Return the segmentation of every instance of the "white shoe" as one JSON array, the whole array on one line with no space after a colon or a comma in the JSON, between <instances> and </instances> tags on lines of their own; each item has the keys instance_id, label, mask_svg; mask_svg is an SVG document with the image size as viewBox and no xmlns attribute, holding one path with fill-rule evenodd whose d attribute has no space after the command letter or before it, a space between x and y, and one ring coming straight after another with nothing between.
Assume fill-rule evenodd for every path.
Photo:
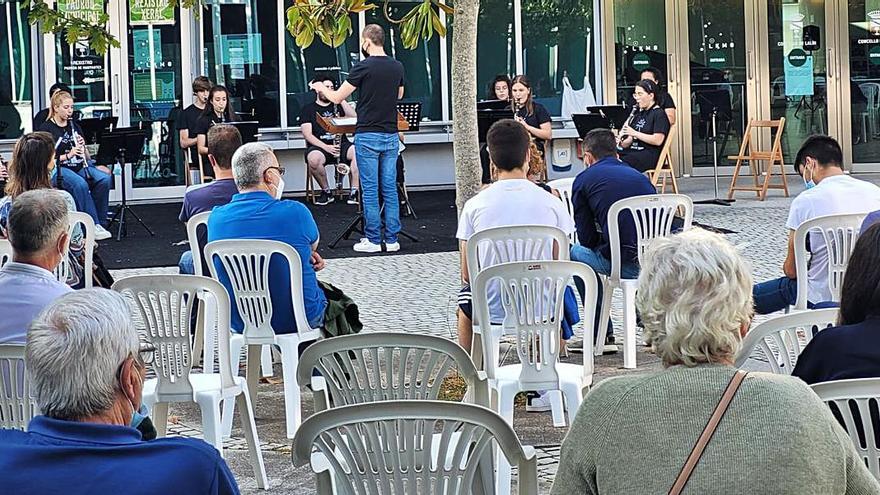
<instances>
[{"instance_id":1,"label":"white shoe","mask_svg":"<svg viewBox=\"0 0 880 495\"><path fill-rule=\"evenodd\" d=\"M366 238L362 238L359 243L355 244L353 248L356 252L370 253L374 253L381 252L382 248L380 244L375 244L371 242Z\"/></svg>"},{"instance_id":2,"label":"white shoe","mask_svg":"<svg viewBox=\"0 0 880 495\"><path fill-rule=\"evenodd\" d=\"M399 242L396 242L392 243L387 243L385 244L387 253L388 252L396 252L400 250L400 246Z\"/></svg>"},{"instance_id":3,"label":"white shoe","mask_svg":"<svg viewBox=\"0 0 880 495\"><path fill-rule=\"evenodd\" d=\"M526 412L546 412L551 410L551 401L548 392L544 391L543 392L539 392L537 396L531 396L528 401L526 407Z\"/></svg>"},{"instance_id":4,"label":"white shoe","mask_svg":"<svg viewBox=\"0 0 880 495\"><path fill-rule=\"evenodd\" d=\"M113 234L100 225L95 225L95 240L105 240L111 238Z\"/></svg>"}]
</instances>

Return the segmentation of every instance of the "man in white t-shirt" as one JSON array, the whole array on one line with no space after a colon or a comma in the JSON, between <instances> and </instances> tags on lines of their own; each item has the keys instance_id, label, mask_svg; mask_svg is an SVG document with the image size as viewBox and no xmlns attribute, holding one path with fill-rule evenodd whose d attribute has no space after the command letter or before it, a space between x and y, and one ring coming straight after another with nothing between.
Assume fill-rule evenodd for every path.
<instances>
[{"instance_id":1,"label":"man in white t-shirt","mask_svg":"<svg viewBox=\"0 0 880 495\"><path fill-rule=\"evenodd\" d=\"M466 252L467 241L475 234L490 228L525 225L545 225L559 228L567 234L574 232L574 223L561 200L527 179L529 164L529 136L523 126L514 120L506 119L494 123L487 133L487 145L491 161L497 168L497 181L466 202L460 215L457 237L460 241L462 288L459 298L458 327L459 345L470 351L472 342L472 310ZM501 304L498 288L490 286L488 293L491 317L496 323L504 320L504 311ZM480 261L482 267L492 266L497 263L491 253L483 250ZM542 259L554 259L554 254L549 246Z\"/></svg>"},{"instance_id":2,"label":"man in white t-shirt","mask_svg":"<svg viewBox=\"0 0 880 495\"><path fill-rule=\"evenodd\" d=\"M839 143L829 136L815 135L806 140L799 151L795 161L795 169L804 179L807 189L796 197L792 202L786 226L788 230L788 250L783 266L784 277L754 285L753 293L755 309L757 314L766 314L781 310L796 303L797 293L794 236L795 231L803 222L822 216L837 214L866 213L880 209L880 187L844 174L842 166L843 158ZM808 272L808 306L812 308L832 300L828 284L828 252L823 236L817 232L811 232L808 241L811 256Z\"/></svg>"}]
</instances>

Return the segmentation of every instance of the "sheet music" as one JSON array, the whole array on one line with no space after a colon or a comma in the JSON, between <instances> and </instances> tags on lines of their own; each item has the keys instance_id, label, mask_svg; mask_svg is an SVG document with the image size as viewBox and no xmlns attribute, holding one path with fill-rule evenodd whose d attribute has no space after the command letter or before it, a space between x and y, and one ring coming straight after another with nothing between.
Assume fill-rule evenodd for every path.
<instances>
[{"instance_id":1,"label":"sheet music","mask_svg":"<svg viewBox=\"0 0 880 495\"><path fill-rule=\"evenodd\" d=\"M355 126L357 123L357 117L335 117L330 119L333 125L338 126Z\"/></svg>"}]
</instances>

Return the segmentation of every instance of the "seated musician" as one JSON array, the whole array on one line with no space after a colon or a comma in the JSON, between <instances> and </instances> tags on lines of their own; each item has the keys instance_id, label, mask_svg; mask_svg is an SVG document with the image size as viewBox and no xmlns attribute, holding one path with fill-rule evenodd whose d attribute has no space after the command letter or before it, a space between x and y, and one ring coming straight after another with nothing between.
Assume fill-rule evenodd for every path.
<instances>
[{"instance_id":1,"label":"seated musician","mask_svg":"<svg viewBox=\"0 0 880 495\"><path fill-rule=\"evenodd\" d=\"M506 101L510 101L510 79L508 75L504 74L499 74L493 79L488 88L486 101L492 101L497 100ZM481 143L480 150L480 156L482 172L481 179L481 184L487 185L493 182L492 173L489 154L485 143Z\"/></svg>"},{"instance_id":2,"label":"seated musician","mask_svg":"<svg viewBox=\"0 0 880 495\"><path fill-rule=\"evenodd\" d=\"M621 159L640 172L652 171L656 166L666 137L670 130L670 122L666 112L657 104L657 98L660 94L658 85L651 80L641 80L636 85L633 95L636 101L635 111L621 129L618 140L618 152Z\"/></svg>"},{"instance_id":3,"label":"seated musician","mask_svg":"<svg viewBox=\"0 0 880 495\"><path fill-rule=\"evenodd\" d=\"M351 190L347 202L349 204L358 204L358 196L359 182L354 146L343 133L340 141L336 145L335 136L324 129L317 120L316 114L329 118L338 116L355 117L356 113L349 103L343 100L340 104L333 104L323 93L318 93L315 102L305 105L301 112L301 131L307 143L306 154L307 165L321 188L321 192L315 201L316 205L327 205L335 200L331 194L325 167L327 163L335 161L340 164L348 164ZM329 75L316 76L314 81L322 84L329 89L334 89L334 81ZM341 167L336 170L343 172L345 167Z\"/></svg>"},{"instance_id":4,"label":"seated musician","mask_svg":"<svg viewBox=\"0 0 880 495\"><path fill-rule=\"evenodd\" d=\"M525 127L541 156L545 161L545 143L552 138L551 119L549 111L542 104L534 102L531 84L525 75L518 75L512 80L511 88L514 110L514 119Z\"/></svg>"}]
</instances>

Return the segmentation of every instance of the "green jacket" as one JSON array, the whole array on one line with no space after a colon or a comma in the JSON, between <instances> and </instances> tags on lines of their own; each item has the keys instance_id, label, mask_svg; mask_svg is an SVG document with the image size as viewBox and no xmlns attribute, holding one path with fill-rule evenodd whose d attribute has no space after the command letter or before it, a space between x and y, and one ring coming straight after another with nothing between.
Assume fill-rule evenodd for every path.
<instances>
[{"instance_id":1,"label":"green jacket","mask_svg":"<svg viewBox=\"0 0 880 495\"><path fill-rule=\"evenodd\" d=\"M359 318L359 310L355 302L336 287L328 283L322 281L318 281L319 285L324 292L328 303L324 312L324 337L333 337L358 333L362 330L363 326Z\"/></svg>"}]
</instances>

